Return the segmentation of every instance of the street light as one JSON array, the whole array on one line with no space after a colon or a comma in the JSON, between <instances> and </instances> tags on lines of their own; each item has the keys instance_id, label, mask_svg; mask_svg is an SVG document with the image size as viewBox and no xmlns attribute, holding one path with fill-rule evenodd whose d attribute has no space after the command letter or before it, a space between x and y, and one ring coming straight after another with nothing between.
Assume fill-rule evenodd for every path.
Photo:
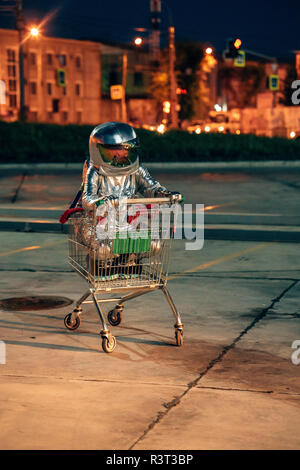
<instances>
[{"instance_id":1,"label":"street light","mask_svg":"<svg viewBox=\"0 0 300 470\"><path fill-rule=\"evenodd\" d=\"M134 40L134 44L138 46L142 45L143 41L144 40L140 37L136 37Z\"/></svg>"},{"instance_id":2,"label":"street light","mask_svg":"<svg viewBox=\"0 0 300 470\"><path fill-rule=\"evenodd\" d=\"M40 33L39 29L37 27L33 26L29 29L30 36L34 37L38 37Z\"/></svg>"},{"instance_id":3,"label":"street light","mask_svg":"<svg viewBox=\"0 0 300 470\"><path fill-rule=\"evenodd\" d=\"M211 55L213 53L213 49L211 47L207 47L205 51L205 52L207 55Z\"/></svg>"}]
</instances>

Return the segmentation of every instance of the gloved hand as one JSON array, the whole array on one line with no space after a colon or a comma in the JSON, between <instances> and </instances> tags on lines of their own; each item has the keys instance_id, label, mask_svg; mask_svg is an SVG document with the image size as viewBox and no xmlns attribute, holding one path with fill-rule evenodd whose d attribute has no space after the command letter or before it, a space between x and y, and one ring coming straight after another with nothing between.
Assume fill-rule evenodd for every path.
<instances>
[{"instance_id":1,"label":"gloved hand","mask_svg":"<svg viewBox=\"0 0 300 470\"><path fill-rule=\"evenodd\" d=\"M179 203L184 201L184 198L182 194L178 192L170 192L169 195L170 198L172 203L177 203L177 202Z\"/></svg>"}]
</instances>

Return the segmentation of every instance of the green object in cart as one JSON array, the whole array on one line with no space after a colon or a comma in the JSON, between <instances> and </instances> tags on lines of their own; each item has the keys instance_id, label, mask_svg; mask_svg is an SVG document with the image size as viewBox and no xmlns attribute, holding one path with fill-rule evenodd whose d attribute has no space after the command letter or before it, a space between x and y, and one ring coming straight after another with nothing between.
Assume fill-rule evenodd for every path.
<instances>
[{"instance_id":1,"label":"green object in cart","mask_svg":"<svg viewBox=\"0 0 300 470\"><path fill-rule=\"evenodd\" d=\"M133 254L149 252L151 245L151 232L140 232L138 238L132 238L128 236L128 234L126 238L120 238L120 234L116 232L116 237L113 242L113 254L130 254L135 253Z\"/></svg>"}]
</instances>

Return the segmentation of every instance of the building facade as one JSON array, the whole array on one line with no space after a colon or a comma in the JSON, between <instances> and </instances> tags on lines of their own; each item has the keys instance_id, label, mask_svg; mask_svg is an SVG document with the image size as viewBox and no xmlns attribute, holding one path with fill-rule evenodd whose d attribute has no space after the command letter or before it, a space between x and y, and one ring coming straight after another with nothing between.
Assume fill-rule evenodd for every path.
<instances>
[{"instance_id":1,"label":"building facade","mask_svg":"<svg viewBox=\"0 0 300 470\"><path fill-rule=\"evenodd\" d=\"M24 99L28 121L33 121L62 124L79 124L83 123L90 124L100 123L101 117L101 43L49 37L30 37L23 43L24 67ZM20 106L18 31L14 30L0 29L0 78L2 87L0 111L1 119L12 121L17 119Z\"/></svg>"},{"instance_id":2,"label":"building facade","mask_svg":"<svg viewBox=\"0 0 300 470\"><path fill-rule=\"evenodd\" d=\"M110 86L126 83L126 120L135 125L152 124L156 118L152 102L147 96L151 70L149 66L149 55L130 48L122 48L97 42L39 36L27 38L23 43L24 83L24 98L27 121L61 124L98 124L102 122L123 119L121 100L112 100L110 94ZM20 80L18 34L17 30L0 29L0 120L13 121L18 119L20 108ZM126 56L126 68L124 68L124 56Z\"/></svg>"}]
</instances>

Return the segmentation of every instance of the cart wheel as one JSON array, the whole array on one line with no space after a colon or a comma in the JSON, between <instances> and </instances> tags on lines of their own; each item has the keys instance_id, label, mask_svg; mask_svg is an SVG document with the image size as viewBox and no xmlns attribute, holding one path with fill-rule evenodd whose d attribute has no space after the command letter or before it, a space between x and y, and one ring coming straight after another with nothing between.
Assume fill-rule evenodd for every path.
<instances>
[{"instance_id":1,"label":"cart wheel","mask_svg":"<svg viewBox=\"0 0 300 470\"><path fill-rule=\"evenodd\" d=\"M108 318L108 322L113 326L117 326L121 323L122 317L122 315L121 310L117 309L111 309L113 310L109 311L107 318Z\"/></svg>"},{"instance_id":2,"label":"cart wheel","mask_svg":"<svg viewBox=\"0 0 300 470\"><path fill-rule=\"evenodd\" d=\"M183 345L183 331L181 330L175 330L175 333L176 345L179 347Z\"/></svg>"},{"instance_id":3,"label":"cart wheel","mask_svg":"<svg viewBox=\"0 0 300 470\"><path fill-rule=\"evenodd\" d=\"M72 313L70 313L66 315L64 319L64 323L67 329L71 330L75 330L79 327L81 322L80 317L81 316L77 315L75 321L72 322Z\"/></svg>"},{"instance_id":4,"label":"cart wheel","mask_svg":"<svg viewBox=\"0 0 300 470\"><path fill-rule=\"evenodd\" d=\"M102 347L104 352L109 353L113 352L116 346L116 338L112 335L110 335L109 338L105 336L102 339Z\"/></svg>"}]
</instances>

